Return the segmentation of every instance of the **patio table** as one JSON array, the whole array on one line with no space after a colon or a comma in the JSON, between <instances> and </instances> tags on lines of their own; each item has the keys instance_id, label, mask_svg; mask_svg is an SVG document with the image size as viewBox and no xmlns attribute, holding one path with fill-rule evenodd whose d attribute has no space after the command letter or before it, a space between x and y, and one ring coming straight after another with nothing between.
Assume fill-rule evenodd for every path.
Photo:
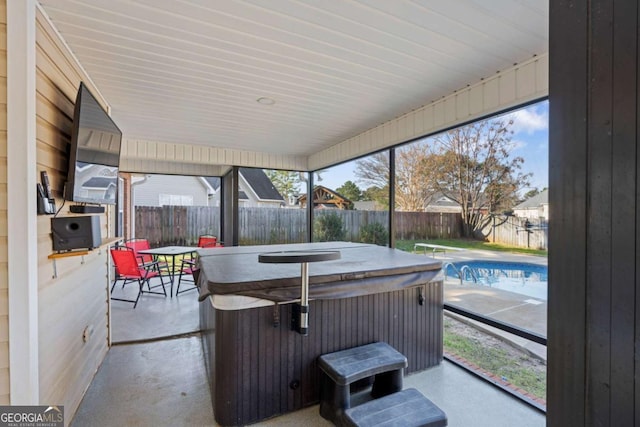
<instances>
[{"instance_id":1,"label":"patio table","mask_svg":"<svg viewBox=\"0 0 640 427\"><path fill-rule=\"evenodd\" d=\"M182 246L168 246L151 249L137 251L141 254L152 255L156 259L161 256L167 257L171 257L171 268L169 269L170 287L170 297L173 297L173 289L175 274L175 265L176 257L194 253L197 251L198 247Z\"/></svg>"}]
</instances>

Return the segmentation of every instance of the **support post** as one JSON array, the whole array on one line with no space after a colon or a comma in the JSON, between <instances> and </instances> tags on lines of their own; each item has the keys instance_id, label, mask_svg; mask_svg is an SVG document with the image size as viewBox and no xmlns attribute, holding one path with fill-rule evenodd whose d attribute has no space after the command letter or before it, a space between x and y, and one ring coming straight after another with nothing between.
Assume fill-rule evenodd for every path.
<instances>
[{"instance_id":1,"label":"support post","mask_svg":"<svg viewBox=\"0 0 640 427\"><path fill-rule=\"evenodd\" d=\"M8 287L10 404L15 405L33 405L39 403L38 330L38 268L37 246L36 195L37 158L36 153L36 0L10 1L7 4L7 203L7 235Z\"/></svg>"}]
</instances>

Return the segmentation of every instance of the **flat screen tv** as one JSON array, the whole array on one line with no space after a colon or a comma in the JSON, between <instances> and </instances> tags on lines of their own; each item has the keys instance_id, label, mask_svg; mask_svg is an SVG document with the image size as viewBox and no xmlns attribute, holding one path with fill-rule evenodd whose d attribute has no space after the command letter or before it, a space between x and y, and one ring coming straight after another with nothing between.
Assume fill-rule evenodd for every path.
<instances>
[{"instance_id":1,"label":"flat screen tv","mask_svg":"<svg viewBox=\"0 0 640 427\"><path fill-rule=\"evenodd\" d=\"M69 201L94 204L116 204L117 196L119 159L120 155L122 133L85 85L81 82L76 99L70 149L68 174L65 189L65 199Z\"/></svg>"}]
</instances>

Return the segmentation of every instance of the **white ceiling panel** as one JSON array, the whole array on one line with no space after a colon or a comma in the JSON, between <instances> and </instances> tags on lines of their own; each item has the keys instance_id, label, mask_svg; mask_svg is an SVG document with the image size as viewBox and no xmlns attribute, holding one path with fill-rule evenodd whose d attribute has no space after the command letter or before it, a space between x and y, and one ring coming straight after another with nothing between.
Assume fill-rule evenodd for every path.
<instances>
[{"instance_id":1,"label":"white ceiling panel","mask_svg":"<svg viewBox=\"0 0 640 427\"><path fill-rule=\"evenodd\" d=\"M309 156L492 75L548 51L548 5L546 0L319 0L313 1L291 0L40 0L42 7L111 106L113 117L126 138L199 145L295 156ZM262 96L274 99L275 105L262 105L255 101Z\"/></svg>"}]
</instances>

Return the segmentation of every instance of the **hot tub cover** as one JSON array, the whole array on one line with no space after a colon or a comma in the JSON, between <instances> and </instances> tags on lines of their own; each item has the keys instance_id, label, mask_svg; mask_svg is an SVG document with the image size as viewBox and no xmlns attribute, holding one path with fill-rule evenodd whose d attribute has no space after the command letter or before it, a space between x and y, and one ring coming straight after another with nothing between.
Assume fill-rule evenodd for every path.
<instances>
[{"instance_id":1,"label":"hot tub cover","mask_svg":"<svg viewBox=\"0 0 640 427\"><path fill-rule=\"evenodd\" d=\"M300 298L301 274L300 264L266 264L258 262L258 254L279 251L339 250L342 259L309 264L309 299L337 299L392 291L425 284L434 279L441 269L441 262L427 257L379 246L344 242L324 242L318 243L232 247L198 250L200 273L197 279L200 290L199 300L202 301L212 294L224 295L233 294L265 299L276 302L291 301Z\"/></svg>"}]
</instances>

